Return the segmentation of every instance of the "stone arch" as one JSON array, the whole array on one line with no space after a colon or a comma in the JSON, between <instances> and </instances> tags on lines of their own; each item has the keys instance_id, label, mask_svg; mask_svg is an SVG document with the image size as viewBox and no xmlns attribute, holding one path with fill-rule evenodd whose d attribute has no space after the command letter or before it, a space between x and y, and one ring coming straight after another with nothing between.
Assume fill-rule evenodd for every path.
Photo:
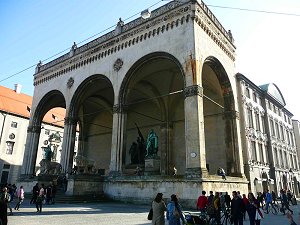
<instances>
[{"instance_id":1,"label":"stone arch","mask_svg":"<svg viewBox=\"0 0 300 225\"><path fill-rule=\"evenodd\" d=\"M40 126L44 115L51 109L55 107L59 107L66 108L66 102L64 96L60 91L56 90L53 90L44 95L44 96L39 102L34 112L34 114L32 118L32 124L35 126Z\"/></svg>"},{"instance_id":2,"label":"stone arch","mask_svg":"<svg viewBox=\"0 0 300 225\"><path fill-rule=\"evenodd\" d=\"M42 125L43 119L49 120L50 116L45 116L49 111L55 108L66 108L66 102L63 93L57 90L52 90L44 95L38 103L33 113L31 120L31 126L28 127L28 140L30 140L27 151L31 151L30 156L29 162L25 162L27 168L30 167L30 168L26 170L31 172L29 173L34 173L38 172L38 164L37 159L42 160L42 149L39 149L39 146L45 147L46 144L40 141L41 137L41 129L43 129ZM60 119L56 122L55 117L57 115L52 115L54 125L57 125L63 127L63 121L65 114L65 110L60 110L62 114ZM56 113L58 112L56 109ZM48 138L51 136L47 137ZM52 149L51 145L50 146Z\"/></svg>"},{"instance_id":3,"label":"stone arch","mask_svg":"<svg viewBox=\"0 0 300 225\"><path fill-rule=\"evenodd\" d=\"M110 80L104 75L96 74L90 76L79 85L72 97L67 117L70 124L79 134L78 143L78 150L77 159L83 158L87 161L91 161L87 172L83 165L79 170L79 173L93 173L97 170L105 171L107 175L109 172L109 165L111 154L112 126L113 116L114 92L113 86ZM72 154L74 147L74 140L66 147ZM75 133L70 131L70 139L73 140ZM68 162L72 162L70 158Z\"/></svg>"},{"instance_id":4,"label":"stone arch","mask_svg":"<svg viewBox=\"0 0 300 225\"><path fill-rule=\"evenodd\" d=\"M183 174L185 170L185 165L179 163L180 155L185 158L184 143L184 97L182 93L185 86L184 72L181 64L175 57L168 53L164 52L154 52L143 57L136 61L126 74L121 85L119 95L119 104L125 106L127 115L126 128L124 132L126 132L126 140L124 144L124 148L122 153L123 157L122 162L126 169L135 166L129 158L129 150L138 135L137 129L135 126L135 122L140 130L142 135L145 140L150 129L154 129L159 139L160 174L170 174L174 166L179 166L178 171ZM182 141L183 146L180 152L175 154L177 147L173 147L177 144L174 135L178 137L180 133L183 136ZM143 165L143 156L146 154L141 150L141 160L135 160Z\"/></svg>"},{"instance_id":5,"label":"stone arch","mask_svg":"<svg viewBox=\"0 0 300 225\"><path fill-rule=\"evenodd\" d=\"M236 175L240 176L240 167L238 151L237 137L237 127L235 119L238 117L237 113L235 109L235 104L233 90L228 74L221 63L217 58L211 56L205 59L202 70L202 82L204 98L203 105L204 116L205 138L206 153L207 167L210 174L215 174L218 167L223 167L227 174L234 176ZM216 164L215 157L222 159Z\"/></svg>"}]
</instances>

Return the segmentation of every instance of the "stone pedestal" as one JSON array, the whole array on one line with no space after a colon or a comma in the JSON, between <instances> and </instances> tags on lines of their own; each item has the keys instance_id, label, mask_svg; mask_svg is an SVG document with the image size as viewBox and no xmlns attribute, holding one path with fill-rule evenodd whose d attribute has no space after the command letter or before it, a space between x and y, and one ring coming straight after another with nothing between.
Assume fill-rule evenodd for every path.
<instances>
[{"instance_id":1,"label":"stone pedestal","mask_svg":"<svg viewBox=\"0 0 300 225\"><path fill-rule=\"evenodd\" d=\"M160 157L156 156L154 157L150 157L145 159L145 164L144 175L156 175L160 174Z\"/></svg>"}]
</instances>

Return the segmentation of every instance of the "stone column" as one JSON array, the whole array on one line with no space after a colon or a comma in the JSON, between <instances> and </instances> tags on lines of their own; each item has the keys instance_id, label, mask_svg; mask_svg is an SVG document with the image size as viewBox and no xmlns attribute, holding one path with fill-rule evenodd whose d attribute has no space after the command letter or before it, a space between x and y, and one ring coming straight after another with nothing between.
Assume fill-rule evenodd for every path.
<instances>
[{"instance_id":1,"label":"stone column","mask_svg":"<svg viewBox=\"0 0 300 225\"><path fill-rule=\"evenodd\" d=\"M237 132L239 131L238 126L239 114L236 110L232 110L230 111L225 111L224 114L224 119L226 120L226 124L227 130L226 128L227 136L226 144L227 146L227 151L226 153L228 158L227 159L227 167L230 173L227 175L235 176L244 177L243 157L241 149L239 147L240 134Z\"/></svg>"},{"instance_id":2,"label":"stone column","mask_svg":"<svg viewBox=\"0 0 300 225\"><path fill-rule=\"evenodd\" d=\"M122 152L124 148L125 143L124 139L125 135L126 123L127 115L126 110L126 106L119 104L113 106L113 121L112 138L111 153L110 170L109 174L112 176L116 176L121 174L122 170Z\"/></svg>"},{"instance_id":3,"label":"stone column","mask_svg":"<svg viewBox=\"0 0 300 225\"><path fill-rule=\"evenodd\" d=\"M160 129L161 129L160 145L161 147L161 157L160 155L161 161L161 174L164 175L170 174L170 154L172 135L172 128L173 130L172 124L168 123L164 123L166 124L161 125Z\"/></svg>"},{"instance_id":4,"label":"stone column","mask_svg":"<svg viewBox=\"0 0 300 225\"><path fill-rule=\"evenodd\" d=\"M184 101L185 113L185 128L186 150L186 176L189 180L189 178L199 178L207 176L206 161L205 145L204 126L203 103L203 88L198 85L193 85L184 88L185 102Z\"/></svg>"},{"instance_id":5,"label":"stone column","mask_svg":"<svg viewBox=\"0 0 300 225\"><path fill-rule=\"evenodd\" d=\"M70 173L72 169L73 161L74 148L75 144L76 131L77 121L79 121L75 118L70 117L66 117L65 119L64 130L63 143L62 145L61 162L63 172L68 172Z\"/></svg>"},{"instance_id":6,"label":"stone column","mask_svg":"<svg viewBox=\"0 0 300 225\"><path fill-rule=\"evenodd\" d=\"M36 125L32 125L34 126L29 126L27 130L27 134L25 150L23 161L22 174L22 176L26 176L35 174L35 168L37 155L38 149L39 140L41 129L41 127Z\"/></svg>"}]
</instances>

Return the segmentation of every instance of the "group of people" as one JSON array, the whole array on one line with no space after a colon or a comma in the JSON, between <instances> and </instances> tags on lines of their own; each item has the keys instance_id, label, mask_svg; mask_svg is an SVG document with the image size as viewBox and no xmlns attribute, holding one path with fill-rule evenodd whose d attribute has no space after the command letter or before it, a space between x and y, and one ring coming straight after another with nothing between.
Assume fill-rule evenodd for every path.
<instances>
[{"instance_id":1,"label":"group of people","mask_svg":"<svg viewBox=\"0 0 300 225\"><path fill-rule=\"evenodd\" d=\"M14 185L9 184L5 184L2 188L0 194L0 224L2 225L6 225L7 223L7 216L9 215L13 215L12 207L11 206L16 196L17 200L16 204L14 208L15 210L19 210L21 205L24 200L25 196L25 192L23 186L21 186L18 188ZM56 186L51 183L50 183L46 188L44 184L39 185L38 183L33 187L32 192L32 197L30 201L30 204L35 204L38 213L42 212L42 205L45 204L55 204ZM9 210L9 213L7 213L7 210Z\"/></svg>"},{"instance_id":2,"label":"group of people","mask_svg":"<svg viewBox=\"0 0 300 225\"><path fill-rule=\"evenodd\" d=\"M174 193L173 195L172 193L170 201L166 206L162 193L158 193L152 203L151 208L153 212L152 221L152 225L164 225L165 223L165 213L166 211L166 216L169 225L180 225L182 220L182 224L186 224L186 221L182 213L182 208L179 203L177 197Z\"/></svg>"},{"instance_id":3,"label":"group of people","mask_svg":"<svg viewBox=\"0 0 300 225\"><path fill-rule=\"evenodd\" d=\"M239 191L232 191L232 199L227 192L225 194L217 192L216 191L215 196L211 190L208 197L206 196L206 192L202 190L202 195L198 197L197 204L197 210L206 213L210 217L215 218L218 224L221 224L221 211L227 213L231 221L235 225L242 225L247 213L250 221L250 225L260 225L261 219L264 217L262 207L265 204L266 213L268 213L269 205L272 205L277 199L275 192L270 193L267 189L267 191L263 193L259 193L256 199L254 194L250 192L247 197L245 194L241 195ZM289 220L291 225L297 225L294 221L292 216L293 212L289 207L289 203L287 195L285 191L281 189L279 198L281 202L281 212L285 215L285 211L288 210L287 217Z\"/></svg>"}]
</instances>

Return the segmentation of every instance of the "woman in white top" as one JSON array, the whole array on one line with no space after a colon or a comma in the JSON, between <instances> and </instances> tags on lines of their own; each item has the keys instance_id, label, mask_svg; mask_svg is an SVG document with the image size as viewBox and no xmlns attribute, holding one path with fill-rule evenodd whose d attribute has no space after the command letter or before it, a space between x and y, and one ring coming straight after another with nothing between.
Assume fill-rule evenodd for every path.
<instances>
[{"instance_id":1,"label":"woman in white top","mask_svg":"<svg viewBox=\"0 0 300 225\"><path fill-rule=\"evenodd\" d=\"M14 209L17 210L19 210L19 208L24 199L24 191L23 186L20 186L19 190L17 192L18 202L15 207Z\"/></svg>"}]
</instances>

